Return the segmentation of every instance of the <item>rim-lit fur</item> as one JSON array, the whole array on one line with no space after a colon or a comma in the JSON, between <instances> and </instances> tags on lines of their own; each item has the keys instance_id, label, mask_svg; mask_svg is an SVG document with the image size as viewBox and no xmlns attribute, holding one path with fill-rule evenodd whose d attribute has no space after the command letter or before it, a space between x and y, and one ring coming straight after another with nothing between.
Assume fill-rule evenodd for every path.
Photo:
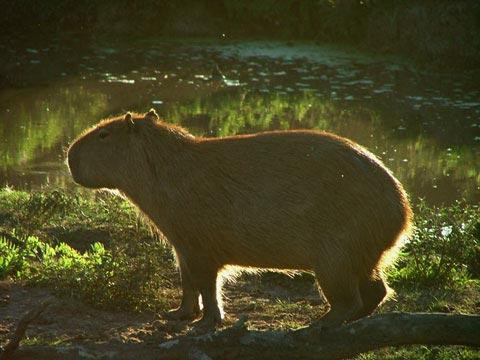
<instances>
[{"instance_id":1,"label":"rim-lit fur","mask_svg":"<svg viewBox=\"0 0 480 360\"><path fill-rule=\"evenodd\" d=\"M204 307L204 320L216 323L221 318L220 287L216 285L217 274L228 265L253 268L271 268L283 270L304 270L314 272L331 308L322 320L328 325L355 319L369 314L384 300L388 288L383 277L383 269L394 256L401 237L409 234L412 215L406 194L401 185L378 159L364 148L348 140L329 133L309 130L271 132L211 139L193 137L184 129L158 121L155 113L151 111L145 115L131 114L102 122L80 136L69 148L69 164L74 179L80 184L93 188L107 187L120 190L156 225L174 247L181 270L184 295L181 307L174 313L180 317L193 317L198 311L198 294L202 295Z\"/></svg>"}]
</instances>

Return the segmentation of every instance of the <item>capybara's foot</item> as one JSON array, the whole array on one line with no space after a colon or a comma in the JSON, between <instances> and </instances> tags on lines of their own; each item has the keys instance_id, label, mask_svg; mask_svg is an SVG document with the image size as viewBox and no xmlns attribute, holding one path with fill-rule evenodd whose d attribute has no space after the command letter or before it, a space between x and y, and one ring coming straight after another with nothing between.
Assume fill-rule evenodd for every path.
<instances>
[{"instance_id":1,"label":"capybara's foot","mask_svg":"<svg viewBox=\"0 0 480 360\"><path fill-rule=\"evenodd\" d=\"M376 279L368 279L361 281L359 285L363 306L354 314L350 320L357 320L361 318L369 315L383 302L386 297L388 293L388 286L382 278Z\"/></svg>"},{"instance_id":2,"label":"capybara's foot","mask_svg":"<svg viewBox=\"0 0 480 360\"><path fill-rule=\"evenodd\" d=\"M187 310L181 307L178 308L173 310L167 311L164 315L164 317L170 320L193 320L197 319L200 315L200 311L194 310Z\"/></svg>"},{"instance_id":3,"label":"capybara's foot","mask_svg":"<svg viewBox=\"0 0 480 360\"><path fill-rule=\"evenodd\" d=\"M357 307L348 308L341 306L343 307L337 306L339 307L333 307L321 318L315 322L314 326L324 329L333 328L341 325L349 321L353 314L357 312Z\"/></svg>"},{"instance_id":4,"label":"capybara's foot","mask_svg":"<svg viewBox=\"0 0 480 360\"><path fill-rule=\"evenodd\" d=\"M221 325L221 318L219 318L211 316L204 316L203 318L194 322L193 325L191 332L195 334L200 334L208 332L213 331L218 327Z\"/></svg>"}]
</instances>

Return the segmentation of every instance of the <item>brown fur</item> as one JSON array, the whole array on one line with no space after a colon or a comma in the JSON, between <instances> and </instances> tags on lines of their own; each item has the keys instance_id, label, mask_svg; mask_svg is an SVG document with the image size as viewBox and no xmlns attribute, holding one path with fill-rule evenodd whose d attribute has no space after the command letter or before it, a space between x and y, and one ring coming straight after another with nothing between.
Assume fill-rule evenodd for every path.
<instances>
[{"instance_id":1,"label":"brown fur","mask_svg":"<svg viewBox=\"0 0 480 360\"><path fill-rule=\"evenodd\" d=\"M383 276L386 259L391 258L401 236L409 233L412 216L407 197L401 185L375 156L362 147L348 140L329 133L309 130L271 132L211 139L193 137L184 129L159 121L153 110L145 115L131 114L102 122L86 132L71 145L68 155L69 166L76 183L92 188L113 188L121 191L148 216L174 247L182 276L183 297L181 306L170 315L179 318L194 318L199 312L198 295L202 296L204 308L203 323L210 325L220 322L221 316L219 272L228 265L244 267L313 271L330 305L330 310L320 321L327 325L334 325L368 315L383 301L388 289Z\"/></svg>"}]
</instances>

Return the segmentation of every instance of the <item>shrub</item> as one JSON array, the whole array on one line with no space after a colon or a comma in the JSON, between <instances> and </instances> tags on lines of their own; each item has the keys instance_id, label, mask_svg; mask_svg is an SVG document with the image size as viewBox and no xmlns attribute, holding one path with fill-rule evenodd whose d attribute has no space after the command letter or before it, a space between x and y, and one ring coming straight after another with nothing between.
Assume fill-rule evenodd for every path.
<instances>
[{"instance_id":1,"label":"shrub","mask_svg":"<svg viewBox=\"0 0 480 360\"><path fill-rule=\"evenodd\" d=\"M449 285L459 281L461 282L473 278L480 279L480 219L479 206L467 204L460 200L448 206L440 207L436 206L430 207L421 199L415 207L415 230L413 235L402 250L396 269L392 271L391 276L394 281L402 281L416 283L434 284L438 286Z\"/></svg>"}]
</instances>

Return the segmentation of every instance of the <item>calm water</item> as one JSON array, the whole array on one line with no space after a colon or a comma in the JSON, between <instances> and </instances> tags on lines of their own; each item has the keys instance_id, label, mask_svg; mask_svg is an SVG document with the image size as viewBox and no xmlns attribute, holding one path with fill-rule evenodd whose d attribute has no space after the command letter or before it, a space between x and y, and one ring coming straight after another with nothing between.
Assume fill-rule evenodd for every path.
<instances>
[{"instance_id":1,"label":"calm water","mask_svg":"<svg viewBox=\"0 0 480 360\"><path fill-rule=\"evenodd\" d=\"M145 112L153 106L167 121L181 124L196 134L207 136L221 136L275 129L310 128L326 130L348 137L365 146L381 158L404 184L413 197L424 197L431 203L442 203L464 198L471 202L480 201L480 80L477 74L434 74L416 70L406 61L357 53L344 49L304 44L266 43L193 43L144 41L133 44L98 45L80 44L73 46L57 43L21 49L7 49L14 61L7 64L12 69L0 90L0 185L27 189L48 186L70 187L72 183L64 163L64 148L81 130L102 118L129 111ZM224 76L217 71L217 64Z\"/></svg>"}]
</instances>

